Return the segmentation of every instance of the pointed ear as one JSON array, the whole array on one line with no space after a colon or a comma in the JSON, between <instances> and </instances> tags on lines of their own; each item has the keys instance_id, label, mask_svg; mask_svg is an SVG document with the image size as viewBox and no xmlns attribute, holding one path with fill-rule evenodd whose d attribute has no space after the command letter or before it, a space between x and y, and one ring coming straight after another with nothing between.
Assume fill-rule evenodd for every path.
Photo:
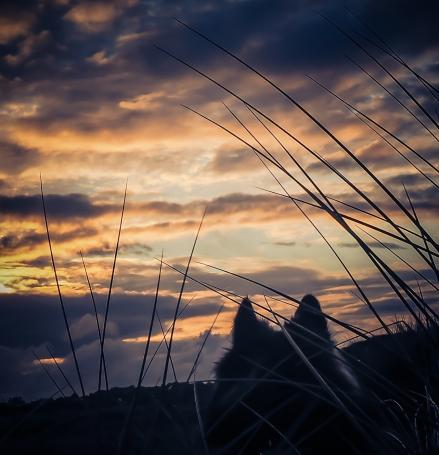
<instances>
[{"instance_id":1,"label":"pointed ear","mask_svg":"<svg viewBox=\"0 0 439 455\"><path fill-rule=\"evenodd\" d=\"M326 318L322 313L320 304L317 298L310 294L303 297L299 305L293 318L294 322L309 330L328 341L331 340Z\"/></svg>"},{"instance_id":2,"label":"pointed ear","mask_svg":"<svg viewBox=\"0 0 439 455\"><path fill-rule=\"evenodd\" d=\"M261 323L257 318L250 300L248 298L244 298L240 305L234 320L233 331L233 348L245 348L245 346L252 344L252 340L256 331L258 330Z\"/></svg>"}]
</instances>

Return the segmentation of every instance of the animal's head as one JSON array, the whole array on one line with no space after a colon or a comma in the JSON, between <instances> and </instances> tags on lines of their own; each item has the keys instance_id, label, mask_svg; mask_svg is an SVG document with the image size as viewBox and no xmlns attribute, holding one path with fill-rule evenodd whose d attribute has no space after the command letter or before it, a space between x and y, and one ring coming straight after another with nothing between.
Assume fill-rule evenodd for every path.
<instances>
[{"instance_id":1,"label":"animal's head","mask_svg":"<svg viewBox=\"0 0 439 455\"><path fill-rule=\"evenodd\" d=\"M316 413L322 391L313 371L303 362L303 355L307 357L313 366L325 379L343 388L351 385L340 367L329 332L326 319L322 312L318 301L313 295L306 295L302 300L293 317L284 326L284 330L272 328L263 320L257 316L250 300L244 298L235 317L232 334L232 346L217 365L216 374L218 382L207 420L208 439L212 446L225 446L230 449L224 453L231 453L246 446L250 452L271 445L275 439L279 440L279 431L300 432L309 426L309 413ZM322 396L322 402L328 397ZM294 421L302 421L296 425Z\"/></svg>"},{"instance_id":2,"label":"animal's head","mask_svg":"<svg viewBox=\"0 0 439 455\"><path fill-rule=\"evenodd\" d=\"M300 358L292 347L292 340L298 348L315 357L321 357L321 354L333 346L326 319L321 310L319 301L313 295L306 295L302 300L291 320L286 322L284 326L291 338L280 330L272 327L264 320L258 317L250 300L246 297L240 305L234 320L232 335L232 345L230 349L217 366L216 373L218 378L248 378L261 375L274 374L263 370L270 368L276 371L283 370L290 378L299 372L296 363L300 362Z\"/></svg>"}]
</instances>

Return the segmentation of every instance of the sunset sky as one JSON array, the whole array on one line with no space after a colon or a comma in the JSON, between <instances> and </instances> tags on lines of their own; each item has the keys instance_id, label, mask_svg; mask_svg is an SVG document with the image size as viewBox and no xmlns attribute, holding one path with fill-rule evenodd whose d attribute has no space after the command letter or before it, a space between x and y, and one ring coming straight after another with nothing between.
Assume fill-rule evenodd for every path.
<instances>
[{"instance_id":1,"label":"sunset sky","mask_svg":"<svg viewBox=\"0 0 439 455\"><path fill-rule=\"evenodd\" d=\"M199 261L242 274L300 299L306 293L316 293L329 314L366 328L377 327L364 304L351 292L355 289L339 262L312 226L289 200L263 190L282 191L248 146L181 106L189 106L220 123L255 146L259 146L229 113L224 102L300 181L306 181L243 103L156 48L162 47L204 72L257 107L333 164L401 223L396 206L346 154L308 118L259 77L174 20L181 19L251 64L290 94L342 140L408 207L403 182L423 223L437 239L439 215L437 189L337 100L308 77L316 79L416 149L421 156L438 166L438 130L366 54L321 16L327 17L343 28L384 64L417 97L437 121L439 106L413 75L376 47L372 28L417 71L434 85L439 83L438 3L432 2L355 0L347 11L343 2L247 0L209 1L155 1L119 0L97 1L43 0L24 2L0 2L0 28L0 401L16 395L31 399L52 394L54 387L34 359L32 349L43 359L48 359L47 344L72 378L76 380L49 255L40 194L40 173L43 181L50 232L67 313L87 391L96 389L99 345L92 306L79 252L83 251L100 312L104 313L126 179L129 185L107 330L106 353L110 386L126 386L136 382L151 312L162 249L166 261L184 270L203 211L208 208L189 274L196 278L262 302L269 291L203 266ZM201 342L222 303L227 302L205 347L197 378L210 378L213 364L226 346L236 305L201 286L188 282L182 302L192 301L177 323L173 355L178 378L185 381ZM303 206L367 291L382 316L390 322L402 311L396 298L352 239L322 212ZM330 196L369 210L349 187L278 129L280 140ZM164 265L158 312L165 328L171 324L182 277ZM412 271L359 229L361 236L407 280L416 283ZM411 250L382 234L372 233L420 271L424 266ZM439 177L425 162L401 147L402 152L438 185ZM355 64L366 70L427 124L430 132ZM150 385L161 379L164 354L162 350L144 383ZM309 200L298 185L282 176L291 194ZM294 309L273 300L273 308L288 317ZM154 349L161 337L157 323L153 331ZM357 211L344 207L342 211L361 217Z\"/></svg>"}]
</instances>

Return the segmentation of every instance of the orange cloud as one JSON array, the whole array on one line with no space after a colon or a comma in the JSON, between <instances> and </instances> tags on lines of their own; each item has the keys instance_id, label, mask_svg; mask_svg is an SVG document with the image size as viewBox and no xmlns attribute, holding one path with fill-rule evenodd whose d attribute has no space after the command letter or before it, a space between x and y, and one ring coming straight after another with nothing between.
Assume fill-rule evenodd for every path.
<instances>
[{"instance_id":1,"label":"orange cloud","mask_svg":"<svg viewBox=\"0 0 439 455\"><path fill-rule=\"evenodd\" d=\"M64 17L78 26L85 31L90 32L98 32L106 28L119 16L123 13L124 9L133 6L137 3L137 0L115 0L117 1L107 2L95 1L97 2L84 1L78 4L69 10Z\"/></svg>"},{"instance_id":2,"label":"orange cloud","mask_svg":"<svg viewBox=\"0 0 439 455\"><path fill-rule=\"evenodd\" d=\"M22 12L15 17L10 17L7 15L0 15L0 44L6 44L15 39L21 37L25 36L30 30L35 21L36 17L32 13L28 12Z\"/></svg>"}]
</instances>

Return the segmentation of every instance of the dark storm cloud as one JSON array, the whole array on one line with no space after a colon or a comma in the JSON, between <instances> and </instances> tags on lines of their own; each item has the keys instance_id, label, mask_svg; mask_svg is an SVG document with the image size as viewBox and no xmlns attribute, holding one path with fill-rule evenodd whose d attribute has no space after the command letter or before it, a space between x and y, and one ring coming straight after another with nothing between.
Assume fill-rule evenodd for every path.
<instances>
[{"instance_id":1,"label":"dark storm cloud","mask_svg":"<svg viewBox=\"0 0 439 455\"><path fill-rule=\"evenodd\" d=\"M0 294L0 345L12 348L24 348L49 343L56 347L60 355L65 355L69 350L59 301L56 296ZM277 267L245 275L254 280L298 298L309 292L323 292L327 289L350 284L349 279L323 275L315 270L301 267ZM115 332L109 337L122 338L144 336L149 322L154 295L133 295L113 294L108 321L114 325ZM78 346L93 341L97 335L93 321L90 297L86 295L81 297L65 297L66 312L71 326L77 326L74 339ZM191 275L198 279L215 285L221 288L235 291L242 295L252 295L266 292L256 285L194 264ZM182 318L213 315L218 307L217 299L211 300L193 301ZM163 321L171 321L175 309L176 299L170 296L161 296L159 303L159 313ZM167 289L175 288L175 279L178 275L168 271L162 286ZM105 294L96 294L99 313L104 311L106 299ZM188 292L204 289L188 280L186 288ZM376 276L368 280L361 280L361 286L376 285ZM413 279L413 274L401 274L403 279ZM176 266L183 271L185 266L181 264ZM158 333L159 328L155 326L154 333ZM121 277L117 281L119 287Z\"/></svg>"},{"instance_id":2,"label":"dark storm cloud","mask_svg":"<svg viewBox=\"0 0 439 455\"><path fill-rule=\"evenodd\" d=\"M65 355L69 350L61 309L58 297L52 296L8 294L0 294L0 346L6 346L12 348L24 348L49 343L57 349L59 355ZM144 336L147 332L155 295L133 295L113 294L111 301L108 321L113 324L114 332L108 336L116 339ZM74 339L78 346L95 340L97 336L97 330L94 320L92 304L89 296L64 298L67 315L71 327L76 326ZM216 311L218 303L214 301L195 302L194 300L182 316L182 320L189 317L210 315ZM167 324L173 318L176 302L175 298L170 296L160 296L158 310L163 322ZM96 294L96 300L99 312L103 314L106 302L106 295ZM155 325L153 334L160 332L159 326ZM91 326L87 324L87 320L92 322ZM81 333L81 327L85 330Z\"/></svg>"},{"instance_id":3,"label":"dark storm cloud","mask_svg":"<svg viewBox=\"0 0 439 455\"><path fill-rule=\"evenodd\" d=\"M66 357L63 367L76 386L74 366L69 350L58 300L55 296L19 295L0 295L0 362L4 366L0 380L0 389L4 398L15 395L24 395L27 399L52 394L52 385L37 366L32 365L33 359L30 347L36 349L39 356L46 357L45 345L49 344L56 355ZM148 327L154 295L139 296L115 294L110 311L106 356L112 385L127 386L134 383L144 347L143 343L124 343L120 340L125 337L144 336ZM98 343L94 320L90 312L91 304L87 296L77 298L66 298L66 305L81 368L89 391L95 388L98 360ZM251 278L267 283L298 298L308 291L324 294L326 288L347 287L349 280L324 276L313 270L293 267L277 267L252 274ZM379 286L374 275L365 280L361 280L361 286L370 286L369 295L381 315L392 317L403 312L400 302L389 294L385 286ZM179 377L186 375L193 363L200 340L176 340L173 357ZM196 266L192 269L194 276L244 293L261 295L261 288L241 282L241 288L227 276L214 273L207 273ZM224 336L211 336L205 350L198 377L210 377L214 361L218 359L227 340ZM184 317L203 315L213 316L218 307L217 301L198 303L194 300ZM165 297L160 299L160 314L167 327L172 317L176 301L172 298ZM371 317L366 305L359 305L340 318L357 324L360 317ZM154 363L146 382L154 385L163 370L164 353L162 352ZM326 310L332 311L339 309L338 301L327 303ZM98 306L102 310L105 303L105 295L99 295ZM413 273L405 272L400 275L405 280L413 279ZM151 347L154 351L158 343L153 343ZM155 327L154 333L158 333L159 328ZM288 308L291 314L295 310ZM178 323L185 323L183 318Z\"/></svg>"},{"instance_id":4,"label":"dark storm cloud","mask_svg":"<svg viewBox=\"0 0 439 455\"><path fill-rule=\"evenodd\" d=\"M41 89L46 85L48 98L38 117L42 124L63 119L74 120L74 125L81 128L81 118L75 118L74 114L83 113L153 90L164 80L179 79L187 71L182 65L173 63L153 47L156 43L180 54L209 70L235 65L210 45L175 23L171 18L180 17L247 59L251 63L273 73L296 72L337 67L341 77L354 70L350 63L341 67L345 52L362 53L318 15L321 12L340 22L350 30L357 31L362 28L345 10L342 2L320 2L282 1L255 0L244 2L185 2L184 6L177 2L105 2L108 12L97 13L92 2L76 2L65 6L52 2L41 5L30 2L20 11L15 7L14 18L31 14L36 17L32 35L0 50L6 58L0 68L3 74L12 78L25 76L26 96L41 94ZM379 5L372 1L358 1L350 7L358 16L379 31L393 45L403 51L420 53L437 45L436 23L433 19L437 13L435 5L414 8L410 2L386 2ZM103 18L95 34L80 25L91 21L100 14ZM120 112L127 122L134 113ZM87 79L87 85L76 83ZM50 91L46 82L50 77ZM87 7L93 12L87 16ZM82 128L87 128L86 122L82 122Z\"/></svg>"},{"instance_id":5,"label":"dark storm cloud","mask_svg":"<svg viewBox=\"0 0 439 455\"><path fill-rule=\"evenodd\" d=\"M0 346L0 362L2 366L2 375L0 375L0 401L6 401L10 398L16 396L23 396L25 392L21 379L23 376L24 358L31 362L28 355L21 349L12 349L4 346ZM41 393L45 394L47 386L41 388Z\"/></svg>"},{"instance_id":6,"label":"dark storm cloud","mask_svg":"<svg viewBox=\"0 0 439 455\"><path fill-rule=\"evenodd\" d=\"M40 162L41 156L40 152L37 150L20 146L20 145L5 141L0 141L0 155L1 159L0 164L0 172L7 175L15 174L19 174L27 169L36 165Z\"/></svg>"},{"instance_id":7,"label":"dark storm cloud","mask_svg":"<svg viewBox=\"0 0 439 455\"><path fill-rule=\"evenodd\" d=\"M243 222L251 224L289 218L296 215L294 208L288 199L265 194L258 194L233 193L206 200L197 200L186 203L178 203L166 201L132 202L127 203L127 212L157 218L172 218L172 221L165 221L152 224L145 229L180 231L194 228L200 221L193 216L199 216L207 205L209 206L209 218L212 223L223 223L226 216L237 216ZM76 194L60 195L50 194L45 196L46 206L49 220L66 221L82 218L95 218L106 214L120 213L120 205L96 203L85 194ZM43 218L41 195L18 195L16 196L0 196L0 211L4 216L18 219L35 218ZM26 242L35 243L43 238L35 236L29 232L30 238L4 233L3 247L11 249L24 247ZM144 254L150 254L150 246L136 242L122 247L125 254L134 256ZM87 254L96 255L108 255L113 245L101 245L91 249ZM60 241L67 241L75 237L74 231L58 235ZM187 216L191 219L181 219ZM81 236L80 229L77 236Z\"/></svg>"},{"instance_id":8,"label":"dark storm cloud","mask_svg":"<svg viewBox=\"0 0 439 455\"><path fill-rule=\"evenodd\" d=\"M275 72L291 70L331 67L335 64L346 63L344 52L362 54L350 42L319 16L319 12L324 14L354 34L365 30L345 11L343 2L332 2L314 1L311 5L307 2L295 1L252 1L250 2L230 2L212 9L210 13L199 15L191 15L186 19L197 27L232 50L242 52L251 64L261 64L264 68ZM349 7L360 19L376 30L393 46L402 51L416 53L437 45L439 40L436 30L435 16L439 7L430 2L423 7L414 7L411 1L398 2L394 0L389 2L357 1Z\"/></svg>"},{"instance_id":9,"label":"dark storm cloud","mask_svg":"<svg viewBox=\"0 0 439 455\"><path fill-rule=\"evenodd\" d=\"M65 344L61 309L57 307L55 299L40 296L0 295L0 311L1 315L0 322L1 326L0 345L12 348L21 348L38 345L47 342L60 347L66 348Z\"/></svg>"},{"instance_id":10,"label":"dark storm cloud","mask_svg":"<svg viewBox=\"0 0 439 455\"><path fill-rule=\"evenodd\" d=\"M41 244L44 240L44 235L36 232L26 233L28 234L15 235L11 233L4 235L0 238L0 251L4 252L13 250L25 247L26 248L31 248L37 244Z\"/></svg>"},{"instance_id":11,"label":"dark storm cloud","mask_svg":"<svg viewBox=\"0 0 439 455\"><path fill-rule=\"evenodd\" d=\"M27 401L52 395L56 389L39 365L34 363L34 358L30 349L13 349L0 346L0 363L2 367L2 375L0 375L0 402L14 396L22 396ZM144 343L124 343L120 341L108 340L106 356L110 387L123 387L132 386L137 380L144 348ZM87 394L96 391L99 361L99 348L96 342L84 346L77 350L77 354ZM195 340L175 340L173 347L173 361L176 371L178 380L185 380L195 360L196 352L202 341L202 336ZM203 350L197 370L197 379L208 379L212 377L214 362L224 353L223 348L226 343L226 337L220 335L212 334L209 338ZM143 385L155 385L162 376L166 352L160 349L146 376ZM73 360L70 354L62 364L63 370L75 388L80 390ZM55 366L48 366L50 371L61 386L65 384ZM49 356L45 346L41 345L35 349L37 355L43 359ZM156 350L159 343L153 342L151 346L151 352ZM70 395L70 390L66 389L65 394ZM173 379L172 374L168 377Z\"/></svg>"},{"instance_id":12,"label":"dark storm cloud","mask_svg":"<svg viewBox=\"0 0 439 455\"><path fill-rule=\"evenodd\" d=\"M234 220L246 224L257 224L290 219L301 215L288 198L267 194L230 193L207 200L197 200L186 203L179 203L166 201L128 202L127 212L157 219L166 219L171 217L171 221L159 221L144 227L145 232L149 230L159 231L180 232L195 228L199 222L197 218L208 205L208 215L206 222L214 226L233 216ZM86 195L82 194L54 195L50 194L45 197L49 221L66 221L80 219L95 219L103 215L120 213L120 206L115 204L104 204L95 202ZM10 217L15 219L42 218L43 214L42 209L41 196L37 195L28 196L19 195L15 196L0 196L0 211L4 217ZM1 238L0 248L11 251L45 242L43 233L30 232L19 234L4 232ZM439 208L435 198L437 189L417 187L415 191L409 191L413 204L417 210L436 214ZM152 250L149 245L137 242L132 242L121 246L124 255L129 256L149 255ZM72 230L55 235L54 239L67 242L76 238L91 236L97 232L84 227L76 231ZM370 211L371 207L356 194L346 194L342 196L334 196L345 203L362 210ZM114 246L109 244L101 244L86 250L86 254L96 256L109 256ZM390 199L380 201L379 206L390 215L402 215L400 211ZM393 191L398 200L407 200L402 186ZM339 205L342 214L357 216L358 211ZM307 207L307 213L322 214L319 209ZM302 194L295 194L298 199L308 201L309 197Z\"/></svg>"},{"instance_id":13,"label":"dark storm cloud","mask_svg":"<svg viewBox=\"0 0 439 455\"><path fill-rule=\"evenodd\" d=\"M85 194L71 194L65 195L53 194L49 194L45 196L46 207L49 217L54 219L61 220L84 217L97 216L114 211L115 207L111 205L95 204ZM22 218L31 217L40 217L43 213L41 195L19 195L17 196L0 196L0 211L3 216L10 216Z\"/></svg>"},{"instance_id":14,"label":"dark storm cloud","mask_svg":"<svg viewBox=\"0 0 439 455\"><path fill-rule=\"evenodd\" d=\"M50 256L46 255L48 256L40 256L33 259L25 259L20 261L19 265L23 265L31 267L42 268L49 266L51 264L50 260L51 262ZM47 241L47 236L46 238L46 243Z\"/></svg>"},{"instance_id":15,"label":"dark storm cloud","mask_svg":"<svg viewBox=\"0 0 439 455\"><path fill-rule=\"evenodd\" d=\"M53 393L52 385L38 365L33 365L34 358L30 349L36 350L38 356L45 358L49 357L45 347L48 344L55 356L64 357L63 369L78 390L76 375L58 299L54 296L24 295L0 295L0 363L2 367L0 378L0 400L19 394L27 399L32 399ZM111 386L128 386L134 383L139 370L144 347L144 343L123 343L122 339L146 335L149 325L154 295L140 296L113 294L107 328L106 349L105 351ZM95 320L91 310L91 302L88 296L74 298L65 298L65 304L77 355L88 393L95 390L99 358L99 346ZM181 375L187 375L196 355L196 350L201 340L178 340L174 341L173 357L177 372ZM219 357L224 339L217 336L208 342L205 350L206 360L200 366L199 372L202 377L209 378L213 361ZM193 301L182 316L178 320L177 324L185 324L184 318L215 314L219 303L206 301L200 302ZM166 330L172 319L175 308L176 301L173 297L161 296L159 300L159 313ZM163 370L164 354L161 350L146 379L144 384L154 385ZM99 310L104 311L106 295L96 295ZM152 335L161 333L157 321ZM151 346L151 352L155 351L159 343L153 342ZM57 375L53 367L49 367Z\"/></svg>"},{"instance_id":16,"label":"dark storm cloud","mask_svg":"<svg viewBox=\"0 0 439 455\"><path fill-rule=\"evenodd\" d=\"M35 2L28 1L15 2L9 1L11 2L2 2L0 6L0 45L5 45L21 37L25 36L28 31L30 30L36 19Z\"/></svg>"},{"instance_id":17,"label":"dark storm cloud","mask_svg":"<svg viewBox=\"0 0 439 455\"><path fill-rule=\"evenodd\" d=\"M47 243L47 237L46 233L38 232L33 230L26 232L26 231L18 233L5 233L0 238L0 252L4 254L10 252L14 252L19 249L24 249L29 250L35 247L35 246ZM87 237L95 235L99 232L95 229L91 228L77 228L73 230L65 232L53 232L50 237L57 242L64 242L83 237ZM36 266L40 263L37 259L32 261L26 262L26 264Z\"/></svg>"}]
</instances>

